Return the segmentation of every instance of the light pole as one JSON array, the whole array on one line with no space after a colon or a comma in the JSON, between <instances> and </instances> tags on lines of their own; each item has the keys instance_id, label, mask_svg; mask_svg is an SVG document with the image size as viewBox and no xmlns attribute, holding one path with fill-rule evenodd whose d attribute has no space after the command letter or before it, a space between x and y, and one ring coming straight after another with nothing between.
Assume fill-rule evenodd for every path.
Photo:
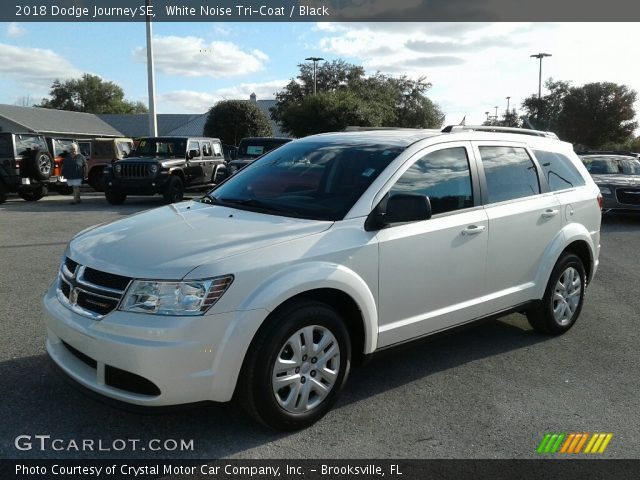
<instances>
[{"instance_id":1,"label":"light pole","mask_svg":"<svg viewBox=\"0 0 640 480\"><path fill-rule=\"evenodd\" d=\"M154 64L152 42L152 30L151 15L146 15L146 29L147 51L148 88L149 102L149 135L153 137L157 136L156 104L155 103L155 87ZM147 12L150 10L151 0L146 0Z\"/></svg>"},{"instance_id":2,"label":"light pole","mask_svg":"<svg viewBox=\"0 0 640 480\"><path fill-rule=\"evenodd\" d=\"M316 72L316 68L317 62L324 60L324 58L318 57L309 57L304 59L307 61L312 61L313 63L313 73L314 85L313 92L314 96L316 95L317 85Z\"/></svg>"},{"instance_id":3,"label":"light pole","mask_svg":"<svg viewBox=\"0 0 640 480\"><path fill-rule=\"evenodd\" d=\"M506 98L507 102L507 106L506 111L508 115L509 112L510 98L512 97L508 96Z\"/></svg>"},{"instance_id":4,"label":"light pole","mask_svg":"<svg viewBox=\"0 0 640 480\"><path fill-rule=\"evenodd\" d=\"M485 112L486 118L487 123L489 120L489 113L491 112L487 111Z\"/></svg>"},{"instance_id":5,"label":"light pole","mask_svg":"<svg viewBox=\"0 0 640 480\"><path fill-rule=\"evenodd\" d=\"M530 57L539 59L539 82L538 97L540 100L541 96L541 90L542 68L542 59L545 57L551 57L552 55L553 54L543 53L537 53L539 54L534 54L530 55Z\"/></svg>"},{"instance_id":6,"label":"light pole","mask_svg":"<svg viewBox=\"0 0 640 480\"><path fill-rule=\"evenodd\" d=\"M495 117L494 117L497 122L498 116L498 106L494 106L495 110Z\"/></svg>"}]
</instances>

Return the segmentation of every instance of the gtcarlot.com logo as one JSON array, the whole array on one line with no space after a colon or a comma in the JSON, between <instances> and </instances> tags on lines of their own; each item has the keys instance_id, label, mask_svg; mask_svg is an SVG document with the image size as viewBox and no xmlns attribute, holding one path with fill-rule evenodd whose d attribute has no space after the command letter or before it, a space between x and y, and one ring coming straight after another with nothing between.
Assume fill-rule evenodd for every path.
<instances>
[{"instance_id":1,"label":"gtcarlot.com logo","mask_svg":"<svg viewBox=\"0 0 640 480\"><path fill-rule=\"evenodd\" d=\"M577 454L581 453L588 454L600 454L604 453L613 436L613 433L547 433L540 443L537 449L537 454Z\"/></svg>"}]
</instances>

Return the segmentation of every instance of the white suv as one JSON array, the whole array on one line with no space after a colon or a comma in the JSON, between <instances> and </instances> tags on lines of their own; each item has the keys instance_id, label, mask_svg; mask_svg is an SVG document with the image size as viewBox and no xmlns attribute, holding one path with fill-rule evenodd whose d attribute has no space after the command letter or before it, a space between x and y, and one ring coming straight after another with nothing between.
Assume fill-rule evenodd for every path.
<instances>
[{"instance_id":1,"label":"white suv","mask_svg":"<svg viewBox=\"0 0 640 480\"><path fill-rule=\"evenodd\" d=\"M534 330L558 335L572 327L581 311L586 287L599 265L600 191L568 144L530 130L518 133L488 132L465 128L446 132L413 130L359 131L317 135L291 142L270 153L213 189L202 199L165 206L80 232L67 246L58 276L44 297L48 354L64 372L82 385L105 396L138 405L157 406L208 400L224 402L236 397L259 421L278 429L296 429L316 421L332 407L347 377L351 363L388 347L480 319L516 311L526 313Z\"/></svg>"}]
</instances>

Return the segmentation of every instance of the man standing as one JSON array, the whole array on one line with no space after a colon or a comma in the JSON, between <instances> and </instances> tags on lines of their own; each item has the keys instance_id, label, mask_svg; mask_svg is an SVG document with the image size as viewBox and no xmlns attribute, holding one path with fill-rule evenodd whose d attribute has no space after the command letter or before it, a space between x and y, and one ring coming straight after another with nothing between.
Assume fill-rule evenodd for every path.
<instances>
[{"instance_id":1,"label":"man standing","mask_svg":"<svg viewBox=\"0 0 640 480\"><path fill-rule=\"evenodd\" d=\"M73 194L74 198L71 204L81 203L80 194L80 186L83 180L87 165L85 157L81 154L79 154L79 146L74 142L71 147L71 152L64 157L62 167L62 175L66 178L68 185L73 188Z\"/></svg>"}]
</instances>

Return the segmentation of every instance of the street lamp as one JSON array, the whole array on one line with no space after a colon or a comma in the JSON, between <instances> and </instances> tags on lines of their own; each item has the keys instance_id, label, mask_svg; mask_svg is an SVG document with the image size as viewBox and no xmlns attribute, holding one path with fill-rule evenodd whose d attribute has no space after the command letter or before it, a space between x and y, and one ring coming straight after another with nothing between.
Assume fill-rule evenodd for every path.
<instances>
[{"instance_id":1,"label":"street lamp","mask_svg":"<svg viewBox=\"0 0 640 480\"><path fill-rule=\"evenodd\" d=\"M530 57L539 59L539 86L538 97L540 100L541 96L541 90L542 68L542 59L545 57L551 57L552 55L553 54L543 53L537 53L539 54L534 54L530 55Z\"/></svg>"},{"instance_id":2,"label":"street lamp","mask_svg":"<svg viewBox=\"0 0 640 480\"><path fill-rule=\"evenodd\" d=\"M317 62L324 60L324 58L318 57L309 57L304 59L307 61L312 61L313 63L313 73L314 85L313 92L314 96L316 95L317 85L316 72L316 68Z\"/></svg>"},{"instance_id":3,"label":"street lamp","mask_svg":"<svg viewBox=\"0 0 640 480\"><path fill-rule=\"evenodd\" d=\"M153 137L157 136L156 104L155 99L155 77L154 70L152 20L150 15L146 15L146 30L147 52L147 64L148 84L149 106L149 135ZM147 12L150 12L151 0L146 0Z\"/></svg>"},{"instance_id":4,"label":"street lamp","mask_svg":"<svg viewBox=\"0 0 640 480\"><path fill-rule=\"evenodd\" d=\"M489 120L489 113L491 112L487 111L485 112L486 118L487 123Z\"/></svg>"},{"instance_id":5,"label":"street lamp","mask_svg":"<svg viewBox=\"0 0 640 480\"><path fill-rule=\"evenodd\" d=\"M506 98L507 102L507 106L506 111L508 115L509 112L510 98L512 97L508 96Z\"/></svg>"},{"instance_id":6,"label":"street lamp","mask_svg":"<svg viewBox=\"0 0 640 480\"><path fill-rule=\"evenodd\" d=\"M494 106L495 110L495 119L497 122L498 116L498 106Z\"/></svg>"}]
</instances>

